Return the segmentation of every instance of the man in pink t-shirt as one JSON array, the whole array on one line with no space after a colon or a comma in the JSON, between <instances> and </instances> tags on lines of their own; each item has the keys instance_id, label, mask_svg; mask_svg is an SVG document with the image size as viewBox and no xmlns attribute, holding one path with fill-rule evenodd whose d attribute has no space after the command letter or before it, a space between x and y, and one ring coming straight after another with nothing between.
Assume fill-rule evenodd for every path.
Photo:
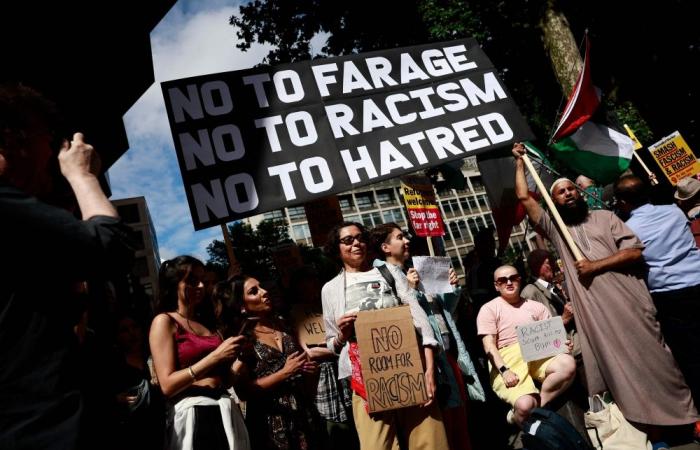
<instances>
[{"instance_id":1,"label":"man in pink t-shirt","mask_svg":"<svg viewBox=\"0 0 700 450\"><path fill-rule=\"evenodd\" d=\"M520 425L529 415L531 410L539 406L543 406L569 387L574 378L576 366L571 354L561 354L548 358L527 363L523 360L517 339L516 326L551 318L550 314L546 307L538 302L520 298L520 276L514 267L506 265L498 268L494 273L494 284L500 296L483 305L477 317L477 328L489 360L491 385L497 396L514 407L508 414L508 421ZM536 388L533 379L542 382L541 391ZM567 347L571 353L571 343L567 340Z\"/></svg>"}]
</instances>

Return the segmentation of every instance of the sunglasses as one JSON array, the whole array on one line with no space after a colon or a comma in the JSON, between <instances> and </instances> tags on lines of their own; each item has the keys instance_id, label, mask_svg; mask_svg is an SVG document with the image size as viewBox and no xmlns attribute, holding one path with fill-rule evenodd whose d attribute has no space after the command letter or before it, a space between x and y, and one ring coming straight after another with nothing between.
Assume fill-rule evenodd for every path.
<instances>
[{"instance_id":1,"label":"sunglasses","mask_svg":"<svg viewBox=\"0 0 700 450\"><path fill-rule=\"evenodd\" d=\"M367 237L365 233L361 233L353 236L349 235L339 239L339 242L343 244L348 246L352 245L355 240L356 240L360 243L366 243L367 239Z\"/></svg>"},{"instance_id":2,"label":"sunglasses","mask_svg":"<svg viewBox=\"0 0 700 450\"><path fill-rule=\"evenodd\" d=\"M505 284L510 281L512 283L514 283L520 281L520 275L516 274L514 274L507 277L499 277L495 280L497 284L501 285Z\"/></svg>"}]
</instances>

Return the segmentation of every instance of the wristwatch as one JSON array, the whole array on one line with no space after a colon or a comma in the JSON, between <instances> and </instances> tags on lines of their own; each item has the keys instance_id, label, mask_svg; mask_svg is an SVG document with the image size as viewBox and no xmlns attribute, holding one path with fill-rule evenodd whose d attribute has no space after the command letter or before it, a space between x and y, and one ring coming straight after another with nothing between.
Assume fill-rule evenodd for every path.
<instances>
[{"instance_id":1,"label":"wristwatch","mask_svg":"<svg viewBox=\"0 0 700 450\"><path fill-rule=\"evenodd\" d=\"M498 369L501 374L503 374L510 369L505 365L503 365Z\"/></svg>"}]
</instances>

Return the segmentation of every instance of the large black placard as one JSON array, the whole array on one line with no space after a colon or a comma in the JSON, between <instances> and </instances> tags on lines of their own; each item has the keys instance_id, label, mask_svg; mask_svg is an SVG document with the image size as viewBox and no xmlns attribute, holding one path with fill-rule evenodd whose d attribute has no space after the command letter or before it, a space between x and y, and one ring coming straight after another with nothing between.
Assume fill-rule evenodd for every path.
<instances>
[{"instance_id":1,"label":"large black placard","mask_svg":"<svg viewBox=\"0 0 700 450\"><path fill-rule=\"evenodd\" d=\"M195 228L199 229L318 198L489 150L533 137L530 130L487 57L473 38L291 64L208 75L161 83L182 176Z\"/></svg>"}]
</instances>

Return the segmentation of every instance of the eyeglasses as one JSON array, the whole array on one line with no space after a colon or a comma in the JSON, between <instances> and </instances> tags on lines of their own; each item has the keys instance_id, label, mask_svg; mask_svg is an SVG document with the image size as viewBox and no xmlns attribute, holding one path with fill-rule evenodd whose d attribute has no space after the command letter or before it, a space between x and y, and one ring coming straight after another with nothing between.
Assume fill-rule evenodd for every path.
<instances>
[{"instance_id":1,"label":"eyeglasses","mask_svg":"<svg viewBox=\"0 0 700 450\"><path fill-rule=\"evenodd\" d=\"M355 240L356 240L360 243L366 243L367 238L366 234L362 233L353 236L349 235L339 239L339 242L343 244L348 246L352 245Z\"/></svg>"},{"instance_id":2,"label":"eyeglasses","mask_svg":"<svg viewBox=\"0 0 700 450\"><path fill-rule=\"evenodd\" d=\"M497 284L501 285L505 284L510 281L512 283L514 283L520 281L520 277L518 274L514 274L507 277L499 277L495 280Z\"/></svg>"}]
</instances>

